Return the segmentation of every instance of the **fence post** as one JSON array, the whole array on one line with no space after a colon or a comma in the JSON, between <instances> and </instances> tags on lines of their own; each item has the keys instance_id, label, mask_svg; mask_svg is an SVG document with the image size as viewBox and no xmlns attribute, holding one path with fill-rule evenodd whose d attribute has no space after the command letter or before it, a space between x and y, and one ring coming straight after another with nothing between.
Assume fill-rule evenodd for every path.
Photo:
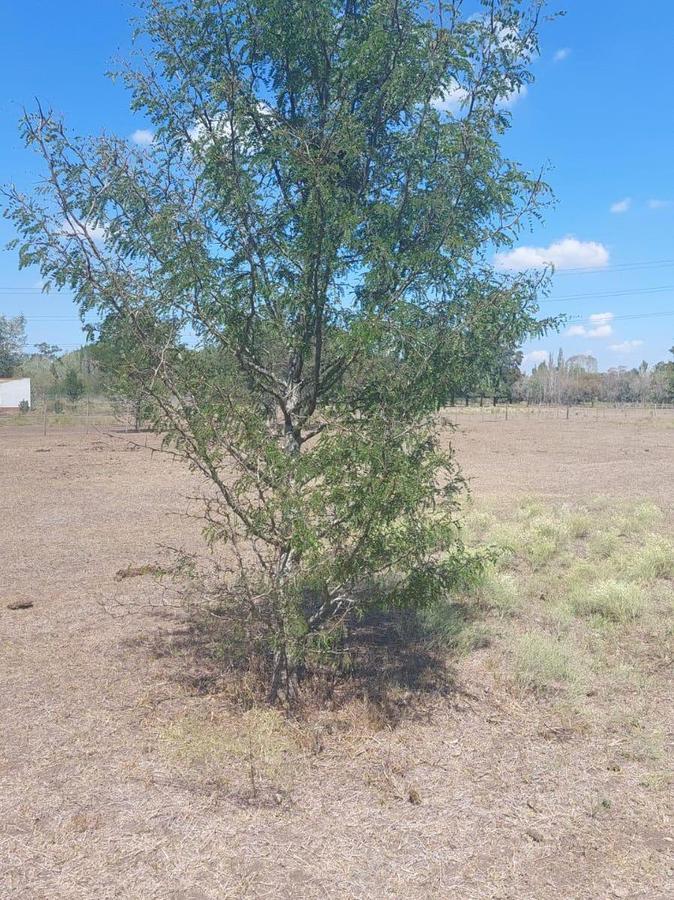
<instances>
[{"instance_id":1,"label":"fence post","mask_svg":"<svg viewBox=\"0 0 674 900\"><path fill-rule=\"evenodd\" d=\"M46 395L43 395L43 436L47 436L47 400Z\"/></svg>"}]
</instances>

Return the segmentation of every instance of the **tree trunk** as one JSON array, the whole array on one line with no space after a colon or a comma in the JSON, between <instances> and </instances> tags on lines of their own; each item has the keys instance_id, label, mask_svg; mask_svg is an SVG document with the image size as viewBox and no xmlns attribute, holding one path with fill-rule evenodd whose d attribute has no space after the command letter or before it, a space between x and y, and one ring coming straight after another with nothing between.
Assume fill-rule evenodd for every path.
<instances>
[{"instance_id":1,"label":"tree trunk","mask_svg":"<svg viewBox=\"0 0 674 900\"><path fill-rule=\"evenodd\" d=\"M274 654L272 675L268 698L268 702L277 702L283 693L287 702L291 702L299 696L297 661L297 649L294 645L289 626L291 625L288 606L287 587L299 565L300 559L290 546L279 550L277 560L277 630L276 639L278 643ZM289 380L282 413L284 423L282 445L285 452L292 458L299 457L301 449L301 437L296 426L295 417L301 403L301 387L298 377L298 361L292 357L289 363ZM291 473L289 482L291 489L294 482L294 477Z\"/></svg>"}]
</instances>

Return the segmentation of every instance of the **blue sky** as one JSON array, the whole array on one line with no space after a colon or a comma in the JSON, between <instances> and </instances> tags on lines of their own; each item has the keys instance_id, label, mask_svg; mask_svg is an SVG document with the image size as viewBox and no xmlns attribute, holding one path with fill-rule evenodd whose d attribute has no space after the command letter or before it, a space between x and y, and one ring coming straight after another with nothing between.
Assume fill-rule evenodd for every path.
<instances>
[{"instance_id":1,"label":"blue sky","mask_svg":"<svg viewBox=\"0 0 674 900\"><path fill-rule=\"evenodd\" d=\"M674 341L674 306L674 77L671 66L671 36L674 32L674 5L668 0L650 0L639 7L615 0L567 0L565 16L543 26L541 57L534 63L535 84L511 106L515 125L505 141L508 154L534 170L545 164L558 201L532 233L522 233L516 254L498 261L504 267L551 259L558 264L552 294L542 308L547 313L565 312L570 320L561 332L524 348L529 366L547 351L562 347L567 355L590 352L597 356L602 368L663 360ZM130 112L124 89L104 76L115 57L128 53L134 3L117 0L25 0L5 4L0 41L0 179L27 187L37 179L37 161L21 147L16 125L23 105L31 106L35 97L63 114L69 126L80 133L114 132L126 136L148 125ZM76 310L67 296L39 294L37 272L18 271L16 252L0 250L0 313L27 315L29 344L45 340L70 350L83 341ZM8 222L0 220L0 245L13 237Z\"/></svg>"}]
</instances>

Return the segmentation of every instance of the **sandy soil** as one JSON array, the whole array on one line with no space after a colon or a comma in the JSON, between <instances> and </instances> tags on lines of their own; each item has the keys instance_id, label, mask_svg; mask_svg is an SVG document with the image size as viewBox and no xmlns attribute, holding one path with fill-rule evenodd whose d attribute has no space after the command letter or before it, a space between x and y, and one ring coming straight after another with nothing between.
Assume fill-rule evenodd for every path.
<instances>
[{"instance_id":1,"label":"sandy soil","mask_svg":"<svg viewBox=\"0 0 674 900\"><path fill-rule=\"evenodd\" d=\"M197 485L186 471L163 456L132 448L125 438L56 430L48 435L0 425L0 822L0 897L17 898L345 898L654 898L673 896L671 806L668 790L655 788L664 761L635 753L633 709L641 730L672 735L670 667L649 679L648 690L603 686L586 716L509 692L475 653L457 667L454 691L415 706L396 728L342 730L323 716L314 750L304 741L276 752L274 774L262 772L254 799L242 768L174 751L175 723L200 722L203 734L232 721L216 693L205 692L199 678L177 680L182 658L151 651L183 633L173 614L148 608L162 601L162 587L149 577L114 579L119 569L163 560L163 545L199 545L195 527L180 517ZM665 416L540 418L512 415L507 423L486 413L456 413L461 429L453 438L477 498L503 505L526 493L573 501L594 494L651 498L670 511L674 505L674 420ZM33 601L30 609L8 610L15 601Z\"/></svg>"}]
</instances>

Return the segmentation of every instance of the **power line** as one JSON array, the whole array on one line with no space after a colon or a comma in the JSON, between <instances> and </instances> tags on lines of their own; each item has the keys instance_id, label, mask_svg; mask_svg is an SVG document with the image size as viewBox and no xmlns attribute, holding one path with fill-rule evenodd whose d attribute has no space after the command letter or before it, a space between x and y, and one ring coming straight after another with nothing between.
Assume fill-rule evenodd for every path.
<instances>
[{"instance_id":1,"label":"power line","mask_svg":"<svg viewBox=\"0 0 674 900\"><path fill-rule=\"evenodd\" d=\"M619 316L611 315L610 321L625 320L629 320L650 318L674 316L674 311L657 311L657 312L617 315ZM590 317L586 317L579 315L575 315L570 318L577 320L590 321Z\"/></svg>"},{"instance_id":2,"label":"power line","mask_svg":"<svg viewBox=\"0 0 674 900\"><path fill-rule=\"evenodd\" d=\"M663 268L674 266L674 259L665 259L649 261L636 261L625 263L618 263L600 268L596 267L577 267L554 272L554 277L570 275L595 274L618 272L625 272L643 269L651 269Z\"/></svg>"},{"instance_id":3,"label":"power line","mask_svg":"<svg viewBox=\"0 0 674 900\"><path fill-rule=\"evenodd\" d=\"M674 290L674 285L665 285L652 288L630 289L616 291L592 292L540 300L539 303L545 304L607 299L636 296L652 295ZM78 316L45 315L43 316L22 316L29 321L82 321Z\"/></svg>"},{"instance_id":4,"label":"power line","mask_svg":"<svg viewBox=\"0 0 674 900\"><path fill-rule=\"evenodd\" d=\"M79 322L83 321L79 317L63 316L22 316L28 322ZM656 311L647 313L629 314L618 316L614 316L614 319L640 318L666 316L674 315L674 312L666 311ZM611 293L591 295L586 296L594 298L604 299L621 295L621 291L616 293ZM559 302L576 299L582 299L579 297L559 298ZM542 302L558 302L554 300L539 301ZM644 291L641 293L647 293L650 291ZM580 318L580 316L574 316L574 318Z\"/></svg>"},{"instance_id":5,"label":"power line","mask_svg":"<svg viewBox=\"0 0 674 900\"><path fill-rule=\"evenodd\" d=\"M639 319L674 316L674 311L664 311L660 312L655 312L636 314L630 314L614 316L611 321L622 320L628 320Z\"/></svg>"},{"instance_id":6,"label":"power line","mask_svg":"<svg viewBox=\"0 0 674 900\"><path fill-rule=\"evenodd\" d=\"M616 272L627 272L648 269L655 269L666 268L674 266L674 258L663 258L665 259L636 261L617 263L601 267L591 266L566 268L554 272L554 277L590 274L608 274ZM6 294L45 295L49 293L39 288L30 288L3 286L0 289L0 294ZM65 297L73 293L67 290L54 292L59 296Z\"/></svg>"},{"instance_id":7,"label":"power line","mask_svg":"<svg viewBox=\"0 0 674 900\"><path fill-rule=\"evenodd\" d=\"M627 296L633 296L650 295L670 291L674 291L674 285L666 285L653 288L587 293L554 298L548 298L538 302L543 303L575 302L574 301L617 298Z\"/></svg>"}]
</instances>

